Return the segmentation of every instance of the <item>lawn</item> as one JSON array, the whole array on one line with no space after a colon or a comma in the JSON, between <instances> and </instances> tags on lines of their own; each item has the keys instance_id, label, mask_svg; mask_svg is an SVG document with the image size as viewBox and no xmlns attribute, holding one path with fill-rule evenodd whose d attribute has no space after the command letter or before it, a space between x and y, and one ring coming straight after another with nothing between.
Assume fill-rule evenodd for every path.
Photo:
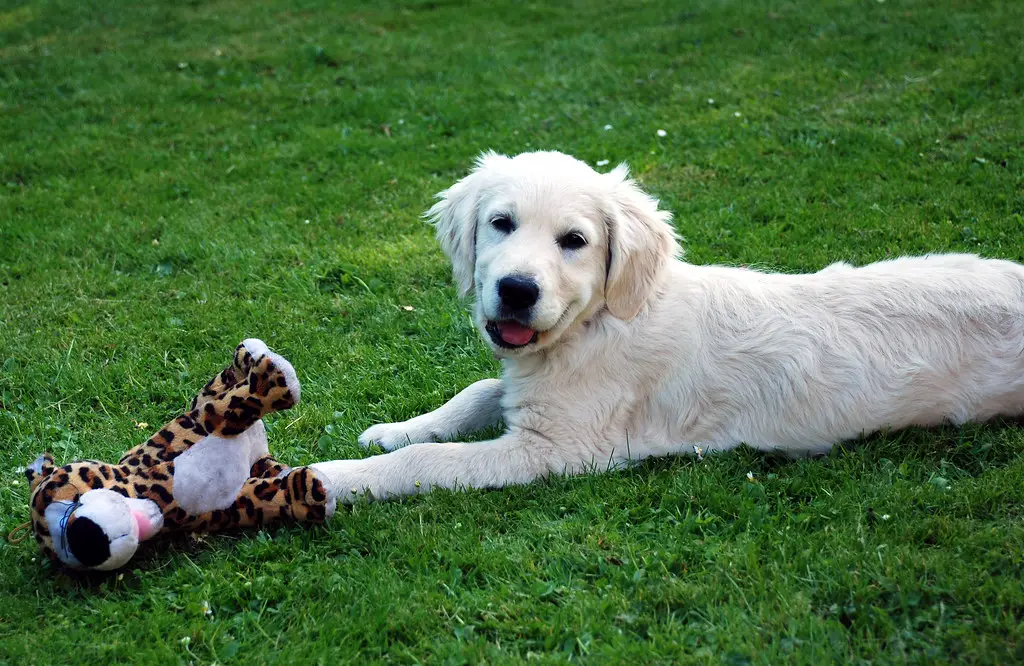
<instances>
[{"instance_id":1,"label":"lawn","mask_svg":"<svg viewBox=\"0 0 1024 666\"><path fill-rule=\"evenodd\" d=\"M43 449L59 458L115 458L178 412L246 336L259 336L294 362L303 385L303 403L268 422L271 446L288 464L367 455L354 442L363 428L427 411L499 367L477 337L421 211L484 150L560 149L607 169L622 160L673 211L690 260L798 271L927 251L965 251L1024 261L1024 2L979 0L539 2L415 2L2 0L0 17L0 527L4 535L27 519L27 489L20 471ZM702 663L952 662L1007 663L1024 661L1024 428L1001 423L882 435L844 446L825 459L790 462L744 450L714 457L656 460L613 475L557 479L502 491L435 494L341 510L330 524L167 540L118 575L74 577L40 562L33 542L0 543L0 664L489 662Z\"/></svg>"}]
</instances>

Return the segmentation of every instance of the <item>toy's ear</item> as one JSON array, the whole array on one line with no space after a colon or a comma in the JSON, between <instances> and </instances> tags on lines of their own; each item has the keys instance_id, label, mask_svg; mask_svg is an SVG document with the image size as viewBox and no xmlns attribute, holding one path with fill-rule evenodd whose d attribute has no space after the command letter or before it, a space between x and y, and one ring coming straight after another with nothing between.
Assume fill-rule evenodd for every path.
<instances>
[{"instance_id":1,"label":"toy's ear","mask_svg":"<svg viewBox=\"0 0 1024 666\"><path fill-rule=\"evenodd\" d=\"M55 470L52 456L48 454L41 454L33 463L25 468L25 474L29 484L30 492L46 477Z\"/></svg>"}]
</instances>

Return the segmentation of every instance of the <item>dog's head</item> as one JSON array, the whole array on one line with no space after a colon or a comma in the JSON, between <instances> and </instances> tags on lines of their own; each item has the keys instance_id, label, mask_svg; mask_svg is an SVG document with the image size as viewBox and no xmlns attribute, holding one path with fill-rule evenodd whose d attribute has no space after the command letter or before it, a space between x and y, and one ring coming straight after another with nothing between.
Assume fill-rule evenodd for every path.
<instances>
[{"instance_id":1,"label":"dog's head","mask_svg":"<svg viewBox=\"0 0 1024 666\"><path fill-rule=\"evenodd\" d=\"M657 201L643 192L629 177L625 164L604 175L578 160L558 152L533 152L511 158L490 152L480 156L472 173L438 196L439 200L426 214L436 227L438 240L452 263L455 280L461 294L475 293L475 319L499 356L529 353L552 345L569 330L606 308L614 316L627 321L639 314L670 258L679 250L669 213L658 210Z\"/></svg>"}]
</instances>

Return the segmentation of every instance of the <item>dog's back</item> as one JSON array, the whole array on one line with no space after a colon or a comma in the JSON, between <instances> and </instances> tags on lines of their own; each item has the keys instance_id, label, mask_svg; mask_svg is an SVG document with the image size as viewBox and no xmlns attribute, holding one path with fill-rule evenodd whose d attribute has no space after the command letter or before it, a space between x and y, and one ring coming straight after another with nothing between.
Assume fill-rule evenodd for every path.
<instances>
[{"instance_id":1,"label":"dog's back","mask_svg":"<svg viewBox=\"0 0 1024 666\"><path fill-rule=\"evenodd\" d=\"M738 269L686 267L685 282L701 281L700 304L695 311L702 334L698 358L706 392L728 397L729 414L722 414L721 436L736 443L743 441L760 448L782 448L795 451L826 449L834 442L883 428L979 420L1024 412L1024 266L1008 261L982 259L972 255L937 255L880 262L859 268L837 267L809 275L768 274Z\"/></svg>"}]
</instances>

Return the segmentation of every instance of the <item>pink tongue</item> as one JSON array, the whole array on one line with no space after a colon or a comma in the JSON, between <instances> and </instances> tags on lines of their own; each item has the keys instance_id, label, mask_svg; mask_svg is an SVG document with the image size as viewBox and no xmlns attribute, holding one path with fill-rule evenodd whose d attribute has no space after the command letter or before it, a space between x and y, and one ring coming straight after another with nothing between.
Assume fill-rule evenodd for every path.
<instances>
[{"instance_id":1,"label":"pink tongue","mask_svg":"<svg viewBox=\"0 0 1024 666\"><path fill-rule=\"evenodd\" d=\"M498 326L501 337L506 343L518 346L528 344L532 339L535 332L534 330L513 322L504 322Z\"/></svg>"}]
</instances>

